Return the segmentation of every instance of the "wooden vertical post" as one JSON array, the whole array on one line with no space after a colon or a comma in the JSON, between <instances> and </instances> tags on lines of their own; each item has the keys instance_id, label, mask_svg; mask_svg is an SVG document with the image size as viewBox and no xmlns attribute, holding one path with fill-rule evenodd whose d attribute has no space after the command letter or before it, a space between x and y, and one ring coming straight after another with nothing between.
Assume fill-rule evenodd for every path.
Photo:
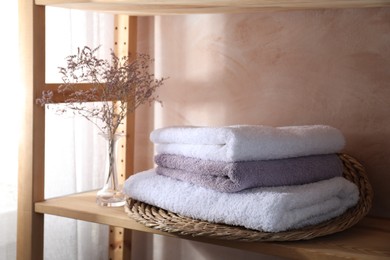
<instances>
[{"instance_id":1,"label":"wooden vertical post","mask_svg":"<svg viewBox=\"0 0 390 260\"><path fill-rule=\"evenodd\" d=\"M34 0L19 0L19 27L21 67L24 102L18 105L23 105L22 111L21 134L19 148L18 203L17 236L17 260L34 259L43 259L43 243L44 221L43 214L38 214L34 212L34 206L35 202L44 200L44 160L45 112L43 108L35 104L36 97L41 94L45 83L45 6L35 6Z\"/></svg>"},{"instance_id":2,"label":"wooden vertical post","mask_svg":"<svg viewBox=\"0 0 390 260\"><path fill-rule=\"evenodd\" d=\"M126 126L127 136L124 153L125 151L125 167L124 178L126 179L132 174L134 174L134 163L135 131L135 111L127 116L126 121ZM134 58L137 53L137 17L128 17L128 31L127 35L128 39L128 49L129 55L133 55ZM125 228L124 233L123 255L124 259L131 259L132 237L132 231Z\"/></svg>"},{"instance_id":3,"label":"wooden vertical post","mask_svg":"<svg viewBox=\"0 0 390 260\"><path fill-rule=\"evenodd\" d=\"M115 15L115 52L118 57L128 56L131 55L135 58L137 45L137 18L121 15ZM134 120L134 113L128 114L124 124L117 130L126 133L126 138L120 140L119 146L120 162L118 167L119 179L119 183L123 184L126 179L133 173L134 169ZM131 231L116 227L110 227L110 243L109 258L113 260L126 259L130 259L131 255Z\"/></svg>"}]
</instances>

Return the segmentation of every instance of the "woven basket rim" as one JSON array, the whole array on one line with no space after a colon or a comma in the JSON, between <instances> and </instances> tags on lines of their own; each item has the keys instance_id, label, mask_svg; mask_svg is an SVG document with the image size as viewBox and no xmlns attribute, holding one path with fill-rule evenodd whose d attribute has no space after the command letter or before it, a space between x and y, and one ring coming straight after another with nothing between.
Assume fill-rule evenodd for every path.
<instances>
[{"instance_id":1,"label":"woven basket rim","mask_svg":"<svg viewBox=\"0 0 390 260\"><path fill-rule=\"evenodd\" d=\"M148 227L158 230L184 236L217 238L218 239L245 241L287 241L306 240L335 233L340 232L351 227L361 220L369 211L372 204L373 192L364 168L356 159L349 155L344 153L337 154L343 163L343 177L356 184L359 190L359 201L355 206L349 209L343 214L337 217L315 225L307 226L303 228L274 233L248 229L243 227L217 223L211 223L206 221L194 219L177 214L146 203L129 198L125 207L125 211L129 217Z\"/></svg>"}]
</instances>

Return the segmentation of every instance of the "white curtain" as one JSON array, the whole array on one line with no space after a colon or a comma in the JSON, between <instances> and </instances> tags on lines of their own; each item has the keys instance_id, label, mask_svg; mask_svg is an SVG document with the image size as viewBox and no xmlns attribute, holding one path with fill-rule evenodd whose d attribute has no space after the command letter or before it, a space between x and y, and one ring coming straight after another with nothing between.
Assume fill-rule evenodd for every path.
<instances>
[{"instance_id":1,"label":"white curtain","mask_svg":"<svg viewBox=\"0 0 390 260\"><path fill-rule=\"evenodd\" d=\"M105 143L103 138L99 136L96 127L83 118L57 115L50 107L46 112L45 197L48 198L100 188L103 182L103 174ZM46 82L62 82L58 70L58 66L65 66L65 57L76 52L78 47L88 46L93 48L101 45L99 52L99 57L108 57L114 43L113 30L113 15L57 8L46 8ZM45 215L44 252L45 259L67 260L72 259L108 259L108 226L53 216Z\"/></svg>"},{"instance_id":2,"label":"white curtain","mask_svg":"<svg viewBox=\"0 0 390 260\"><path fill-rule=\"evenodd\" d=\"M0 176L0 260L4 260L15 259L16 253L16 220L17 198L17 161L19 121L20 112L18 108L21 101L19 97L20 90L18 64L19 60L18 51L18 26L17 7L18 1L5 1L0 9L0 30L2 34L0 42L1 57L0 62L0 86L2 90L0 106L0 116L1 120L0 135L2 139L0 147L0 151L1 155L0 160L1 165Z\"/></svg>"}]
</instances>

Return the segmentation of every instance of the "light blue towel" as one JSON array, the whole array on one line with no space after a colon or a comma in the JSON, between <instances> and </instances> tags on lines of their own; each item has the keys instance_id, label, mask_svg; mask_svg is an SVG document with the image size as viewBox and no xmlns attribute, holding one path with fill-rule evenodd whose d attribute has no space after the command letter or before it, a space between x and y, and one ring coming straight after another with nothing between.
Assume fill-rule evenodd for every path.
<instances>
[{"instance_id":1,"label":"light blue towel","mask_svg":"<svg viewBox=\"0 0 390 260\"><path fill-rule=\"evenodd\" d=\"M303 185L247 189L241 192L231 193L224 193L205 188L156 174L155 169L136 174L127 179L124 185L124 192L131 198L192 218L212 222L241 226L251 229L269 232L277 232L304 227L322 222L338 216L357 203L359 198L359 191L355 184L341 177L336 177L331 179Z\"/></svg>"}]
</instances>

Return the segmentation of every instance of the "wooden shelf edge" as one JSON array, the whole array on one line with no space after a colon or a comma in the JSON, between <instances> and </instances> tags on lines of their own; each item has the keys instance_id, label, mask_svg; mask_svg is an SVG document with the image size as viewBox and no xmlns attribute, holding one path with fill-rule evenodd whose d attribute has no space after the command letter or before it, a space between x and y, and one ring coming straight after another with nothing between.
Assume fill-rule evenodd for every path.
<instances>
[{"instance_id":1,"label":"wooden shelf edge","mask_svg":"<svg viewBox=\"0 0 390 260\"><path fill-rule=\"evenodd\" d=\"M137 15L154 15L177 14L224 13L237 13L254 12L275 10L293 10L316 9L351 8L359 8L382 7L390 6L390 0L289 0L291 1L275 0L271 1L267 0L225 0L211 1L191 0L187 1L177 0L155 0L151 1L135 0L41 0L35 0L36 5L41 5L76 9L107 12L120 14Z\"/></svg>"},{"instance_id":2,"label":"wooden shelf edge","mask_svg":"<svg viewBox=\"0 0 390 260\"><path fill-rule=\"evenodd\" d=\"M111 207L113 208L99 206L95 203L96 191L90 191L88 192L74 194L67 196L49 199L44 201L35 203L35 212L38 213L54 215L102 224L130 229L139 231L166 235L165 233L146 227L129 218L125 213L123 207Z\"/></svg>"},{"instance_id":3,"label":"wooden shelf edge","mask_svg":"<svg viewBox=\"0 0 390 260\"><path fill-rule=\"evenodd\" d=\"M357 225L348 230L331 235L306 241L288 242L241 242L195 237L179 236L174 234L156 230L145 226L128 217L123 208L107 208L98 206L95 202L96 191L91 191L50 199L35 203L35 212L38 213L55 215L70 218L129 229L144 232L161 235L175 237L244 250L260 253L299 259L305 258L332 259L358 258L361 259L389 259L390 255L390 249L388 245L390 241L390 219L368 217L364 219Z\"/></svg>"}]
</instances>

